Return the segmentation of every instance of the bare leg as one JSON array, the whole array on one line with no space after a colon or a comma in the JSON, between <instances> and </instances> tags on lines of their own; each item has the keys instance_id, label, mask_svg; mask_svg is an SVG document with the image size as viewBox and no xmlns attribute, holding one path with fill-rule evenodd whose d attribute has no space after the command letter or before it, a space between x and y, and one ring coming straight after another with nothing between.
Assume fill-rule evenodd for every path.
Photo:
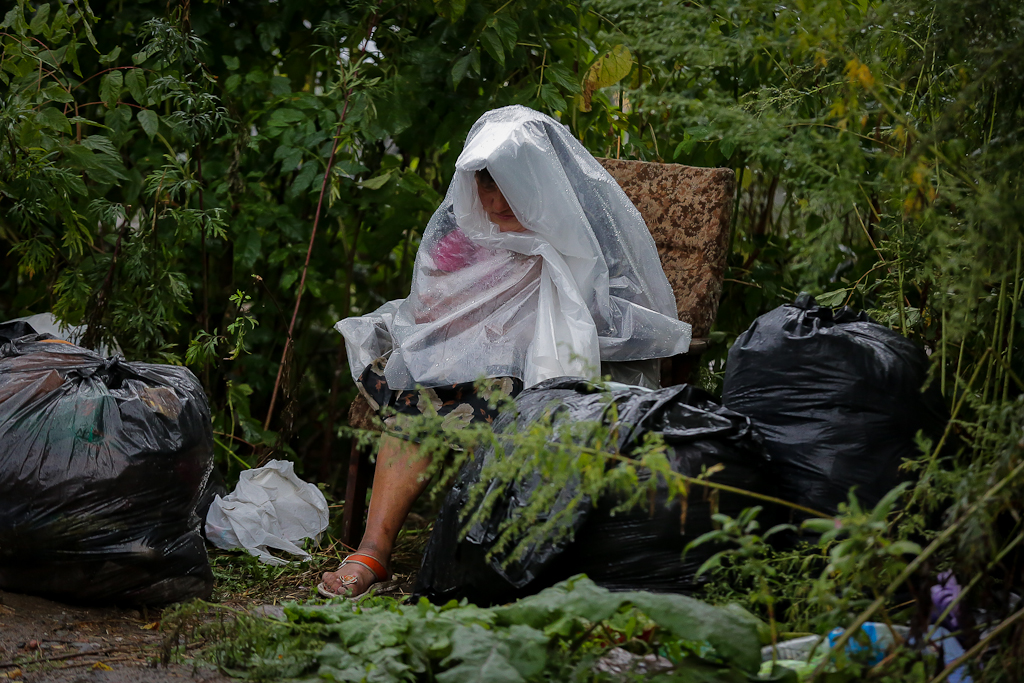
<instances>
[{"instance_id":1,"label":"bare leg","mask_svg":"<svg viewBox=\"0 0 1024 683\"><path fill-rule=\"evenodd\" d=\"M394 544L414 501L426 488L428 481L420 477L430 464L430 459L418 456L419 447L413 443L385 434L381 438L377 458L365 533L358 547L358 551L367 553L387 566ZM335 572L328 572L323 575L324 585L333 592L341 591L341 575L355 576L359 581L347 587L352 595L358 595L365 591L375 580L371 571L359 565L350 564Z\"/></svg>"}]
</instances>

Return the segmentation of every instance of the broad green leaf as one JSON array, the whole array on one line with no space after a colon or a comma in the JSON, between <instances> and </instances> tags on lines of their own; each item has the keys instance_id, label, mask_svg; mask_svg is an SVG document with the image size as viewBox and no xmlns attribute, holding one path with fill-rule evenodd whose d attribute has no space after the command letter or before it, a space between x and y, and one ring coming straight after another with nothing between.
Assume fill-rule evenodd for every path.
<instances>
[{"instance_id":1,"label":"broad green leaf","mask_svg":"<svg viewBox=\"0 0 1024 683\"><path fill-rule=\"evenodd\" d=\"M45 107L37 113L36 118L39 125L62 133L71 133L71 126L67 118L61 111L54 107Z\"/></svg>"},{"instance_id":2,"label":"broad green leaf","mask_svg":"<svg viewBox=\"0 0 1024 683\"><path fill-rule=\"evenodd\" d=\"M823 534L835 530L838 526L838 520L830 519L815 518L805 520L800 524L801 528L818 534Z\"/></svg>"},{"instance_id":3,"label":"broad green leaf","mask_svg":"<svg viewBox=\"0 0 1024 683\"><path fill-rule=\"evenodd\" d=\"M405 638L410 626L409 619L402 614L386 611L378 611L372 620L349 620L340 625L337 632L343 643L355 654L365 655L395 645Z\"/></svg>"},{"instance_id":4,"label":"broad green leaf","mask_svg":"<svg viewBox=\"0 0 1024 683\"><path fill-rule=\"evenodd\" d=\"M595 90L613 85L629 74L632 69L633 61L630 51L623 45L617 45L593 63L587 73L587 80Z\"/></svg>"},{"instance_id":5,"label":"broad green leaf","mask_svg":"<svg viewBox=\"0 0 1024 683\"><path fill-rule=\"evenodd\" d=\"M334 163L334 169L336 173L340 173L350 177L355 176L361 173L365 173L369 171L367 167L361 164L357 161L353 159L343 159Z\"/></svg>"},{"instance_id":6,"label":"broad green leaf","mask_svg":"<svg viewBox=\"0 0 1024 683\"><path fill-rule=\"evenodd\" d=\"M903 482L892 489L876 504L870 516L871 521L880 522L884 521L889 514L896 503L910 485L909 482Z\"/></svg>"},{"instance_id":7,"label":"broad green leaf","mask_svg":"<svg viewBox=\"0 0 1024 683\"><path fill-rule=\"evenodd\" d=\"M761 661L758 631L758 620L748 613L722 609L692 598L680 595L660 595L638 591L629 593L630 602L661 626L683 640L709 643L725 663L750 673L757 672Z\"/></svg>"},{"instance_id":8,"label":"broad green leaf","mask_svg":"<svg viewBox=\"0 0 1024 683\"><path fill-rule=\"evenodd\" d=\"M574 94L580 91L580 85L578 80L574 74L565 66L561 64L554 64L545 69L544 77L564 90Z\"/></svg>"},{"instance_id":9,"label":"broad green leaf","mask_svg":"<svg viewBox=\"0 0 1024 683\"><path fill-rule=\"evenodd\" d=\"M595 61L588 70L584 79L580 109L585 112L591 110L591 98L596 90L613 85L630 73L632 69L632 56L627 48L622 45L617 45Z\"/></svg>"},{"instance_id":10,"label":"broad green leaf","mask_svg":"<svg viewBox=\"0 0 1024 683\"><path fill-rule=\"evenodd\" d=\"M12 28L19 32L23 32L26 28L23 11L21 7L14 7L7 11L3 21L0 25L0 29L5 29Z\"/></svg>"},{"instance_id":11,"label":"broad green leaf","mask_svg":"<svg viewBox=\"0 0 1024 683\"><path fill-rule=\"evenodd\" d=\"M91 135L84 138L81 142L81 146L87 149L114 157L118 156L116 148L109 137L102 135Z\"/></svg>"},{"instance_id":12,"label":"broad green leaf","mask_svg":"<svg viewBox=\"0 0 1024 683\"><path fill-rule=\"evenodd\" d=\"M388 183L392 175L392 171L385 172L386 173L364 181L360 184L364 189L376 190L381 188Z\"/></svg>"},{"instance_id":13,"label":"broad green leaf","mask_svg":"<svg viewBox=\"0 0 1024 683\"><path fill-rule=\"evenodd\" d=\"M35 15L32 20L30 26L30 30L35 34L42 34L46 27L46 23L49 18L50 10L50 5L45 3L36 7Z\"/></svg>"},{"instance_id":14,"label":"broad green leaf","mask_svg":"<svg viewBox=\"0 0 1024 683\"><path fill-rule=\"evenodd\" d=\"M823 306L834 307L839 306L844 302L848 295L848 290L844 289L829 291L816 296L815 299L819 306Z\"/></svg>"},{"instance_id":15,"label":"broad green leaf","mask_svg":"<svg viewBox=\"0 0 1024 683\"><path fill-rule=\"evenodd\" d=\"M569 615L592 622L601 621L610 617L627 601L622 598L626 593L613 593L601 588L585 577L575 577L515 603L495 609L500 623L510 624L519 623L541 630L564 615Z\"/></svg>"},{"instance_id":16,"label":"broad green leaf","mask_svg":"<svg viewBox=\"0 0 1024 683\"><path fill-rule=\"evenodd\" d=\"M247 272L252 268L260 254L262 245L262 237L260 232L256 228L252 228L243 232L235 237L233 241L234 247L234 258L236 267Z\"/></svg>"},{"instance_id":17,"label":"broad green leaf","mask_svg":"<svg viewBox=\"0 0 1024 683\"><path fill-rule=\"evenodd\" d=\"M490 56L502 66L505 64L505 56L502 42L497 33L489 29L485 29L482 33L480 37L481 42Z\"/></svg>"},{"instance_id":18,"label":"broad green leaf","mask_svg":"<svg viewBox=\"0 0 1024 683\"><path fill-rule=\"evenodd\" d=\"M148 137L152 139L159 129L159 115L153 110L146 109L139 111L137 117L143 130Z\"/></svg>"},{"instance_id":19,"label":"broad green leaf","mask_svg":"<svg viewBox=\"0 0 1024 683\"><path fill-rule=\"evenodd\" d=\"M280 97L291 93L291 79L283 76L273 76L270 80L270 91L276 96Z\"/></svg>"},{"instance_id":20,"label":"broad green leaf","mask_svg":"<svg viewBox=\"0 0 1024 683\"><path fill-rule=\"evenodd\" d=\"M719 149L726 161L731 159L736 146L735 140L729 139L723 139L719 144Z\"/></svg>"},{"instance_id":21,"label":"broad green leaf","mask_svg":"<svg viewBox=\"0 0 1024 683\"><path fill-rule=\"evenodd\" d=\"M81 78L82 74L77 54L78 43L76 42L68 46L67 54L69 55L73 72Z\"/></svg>"},{"instance_id":22,"label":"broad green leaf","mask_svg":"<svg viewBox=\"0 0 1024 683\"><path fill-rule=\"evenodd\" d=\"M127 71L124 77L125 83L133 99L140 105L146 105L145 96L146 84L146 78L143 70L136 68Z\"/></svg>"},{"instance_id":23,"label":"broad green leaf","mask_svg":"<svg viewBox=\"0 0 1024 683\"><path fill-rule=\"evenodd\" d=\"M238 70L240 66L240 61L237 56L227 55L223 55L222 59L225 65L228 70L233 71Z\"/></svg>"},{"instance_id":24,"label":"broad green leaf","mask_svg":"<svg viewBox=\"0 0 1024 683\"><path fill-rule=\"evenodd\" d=\"M69 161L85 171L88 176L97 182L108 184L114 184L119 181L127 179L126 168L109 137L102 135L91 135L83 139L81 144L70 145L63 149Z\"/></svg>"},{"instance_id":25,"label":"broad green leaf","mask_svg":"<svg viewBox=\"0 0 1024 683\"><path fill-rule=\"evenodd\" d=\"M754 673L760 664L759 641L756 622L734 613L685 596L675 595L659 595L636 591L614 593L601 588L585 577L575 577L508 606L495 608L500 623L514 624L518 623L541 629L565 616L584 619L592 623L605 620L625 605L632 604L661 626L683 640L695 642L706 641L713 647L726 664Z\"/></svg>"},{"instance_id":26,"label":"broad green leaf","mask_svg":"<svg viewBox=\"0 0 1024 683\"><path fill-rule=\"evenodd\" d=\"M56 70L63 62L68 49L73 46L65 44L56 49L51 50L49 49L39 51L36 56L47 65Z\"/></svg>"},{"instance_id":27,"label":"broad green leaf","mask_svg":"<svg viewBox=\"0 0 1024 683\"><path fill-rule=\"evenodd\" d=\"M552 110L562 112L566 111L568 105L555 86L551 84L544 84L540 89L540 99L546 106Z\"/></svg>"},{"instance_id":28,"label":"broad green leaf","mask_svg":"<svg viewBox=\"0 0 1024 683\"><path fill-rule=\"evenodd\" d=\"M59 42L67 33L67 28L72 26L73 23L67 13L67 5L61 4L49 29L54 32L50 39L55 43Z\"/></svg>"},{"instance_id":29,"label":"broad green leaf","mask_svg":"<svg viewBox=\"0 0 1024 683\"><path fill-rule=\"evenodd\" d=\"M97 42L92 30L91 22L88 16L85 16L83 21L80 22L82 27L86 33L87 39L91 46L95 49L97 48ZM91 15L91 9L87 13ZM88 3L86 3L86 7L88 10Z\"/></svg>"},{"instance_id":30,"label":"broad green leaf","mask_svg":"<svg viewBox=\"0 0 1024 683\"><path fill-rule=\"evenodd\" d=\"M907 554L916 556L921 553L921 546L915 543L907 540L900 540L892 543L887 549L890 555L902 555Z\"/></svg>"},{"instance_id":31,"label":"broad green leaf","mask_svg":"<svg viewBox=\"0 0 1024 683\"><path fill-rule=\"evenodd\" d=\"M711 569L720 566L724 553L716 553L706 560L698 569L695 574L695 577L699 577Z\"/></svg>"},{"instance_id":32,"label":"broad green leaf","mask_svg":"<svg viewBox=\"0 0 1024 683\"><path fill-rule=\"evenodd\" d=\"M296 175L295 179L292 184L288 189L287 193L290 198L295 197L308 190L322 175L318 164L311 160L305 163ZM319 182L316 186L319 187Z\"/></svg>"},{"instance_id":33,"label":"broad green leaf","mask_svg":"<svg viewBox=\"0 0 1024 683\"><path fill-rule=\"evenodd\" d=\"M688 155L691 154L694 147L697 141L698 140L687 132L684 132L683 140L678 144L674 152L673 157L675 159L679 158L681 151Z\"/></svg>"},{"instance_id":34,"label":"broad green leaf","mask_svg":"<svg viewBox=\"0 0 1024 683\"><path fill-rule=\"evenodd\" d=\"M472 63L472 57L473 53L465 55L457 60L453 66L451 72L453 86L456 90L459 84L467 74Z\"/></svg>"},{"instance_id":35,"label":"broad green leaf","mask_svg":"<svg viewBox=\"0 0 1024 683\"><path fill-rule=\"evenodd\" d=\"M274 110L269 120L269 125L277 127L288 127L293 125L306 119L306 114L299 110L287 108Z\"/></svg>"},{"instance_id":36,"label":"broad green leaf","mask_svg":"<svg viewBox=\"0 0 1024 683\"><path fill-rule=\"evenodd\" d=\"M283 290L290 290L291 286L296 282L299 276L299 270L292 268L294 269L287 270L283 272L280 282L280 288Z\"/></svg>"},{"instance_id":37,"label":"broad green leaf","mask_svg":"<svg viewBox=\"0 0 1024 683\"><path fill-rule=\"evenodd\" d=\"M117 103L123 84L123 76L121 70L114 70L104 75L101 79L100 92L101 100L105 103L108 108L113 108Z\"/></svg>"},{"instance_id":38,"label":"broad green leaf","mask_svg":"<svg viewBox=\"0 0 1024 683\"><path fill-rule=\"evenodd\" d=\"M547 646L550 640L545 634L528 626L516 624L509 628L506 641L510 651L510 661L524 678L530 678L540 673L544 669L547 662Z\"/></svg>"},{"instance_id":39,"label":"broad green leaf","mask_svg":"<svg viewBox=\"0 0 1024 683\"><path fill-rule=\"evenodd\" d=\"M487 25L495 29L503 41L507 52L512 53L514 52L517 40L518 28L518 23L510 16L508 12L503 12L499 14L491 17L488 21Z\"/></svg>"},{"instance_id":40,"label":"broad green leaf","mask_svg":"<svg viewBox=\"0 0 1024 683\"><path fill-rule=\"evenodd\" d=\"M116 46L112 51L107 54L100 57L98 61L102 64L110 64L115 62L120 54L121 50L121 46Z\"/></svg>"},{"instance_id":41,"label":"broad green leaf","mask_svg":"<svg viewBox=\"0 0 1024 683\"><path fill-rule=\"evenodd\" d=\"M435 9L439 15L453 23L459 19L464 13L466 9L466 0L434 0Z\"/></svg>"},{"instance_id":42,"label":"broad green leaf","mask_svg":"<svg viewBox=\"0 0 1024 683\"><path fill-rule=\"evenodd\" d=\"M510 662L510 647L494 632L475 624L468 627L462 625L456 629L452 637L453 647L451 655L441 665L454 661L459 661L457 665L437 675L436 680L440 683L525 683L525 679L518 669Z\"/></svg>"},{"instance_id":43,"label":"broad green leaf","mask_svg":"<svg viewBox=\"0 0 1024 683\"><path fill-rule=\"evenodd\" d=\"M274 155L274 160L283 162L281 168L282 172L289 172L295 170L298 166L302 159L302 150L290 146L282 145L277 148Z\"/></svg>"},{"instance_id":44,"label":"broad green leaf","mask_svg":"<svg viewBox=\"0 0 1024 683\"><path fill-rule=\"evenodd\" d=\"M60 84L51 82L46 85L42 91L42 95L47 100L62 103L67 103L75 101L72 95L64 88Z\"/></svg>"}]
</instances>

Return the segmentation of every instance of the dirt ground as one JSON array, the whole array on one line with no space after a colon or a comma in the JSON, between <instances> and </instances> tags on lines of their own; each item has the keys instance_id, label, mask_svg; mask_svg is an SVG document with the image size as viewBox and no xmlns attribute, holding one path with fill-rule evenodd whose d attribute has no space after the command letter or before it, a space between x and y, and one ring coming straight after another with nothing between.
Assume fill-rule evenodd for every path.
<instances>
[{"instance_id":1,"label":"dirt ground","mask_svg":"<svg viewBox=\"0 0 1024 683\"><path fill-rule=\"evenodd\" d=\"M176 663L165 667L159 664L163 635L159 629L159 612L111 608L86 608L69 606L36 597L0 591L0 680L8 679L36 683L161 683L192 681L206 683L225 683L231 680L211 670Z\"/></svg>"},{"instance_id":2,"label":"dirt ground","mask_svg":"<svg viewBox=\"0 0 1024 683\"><path fill-rule=\"evenodd\" d=\"M71 606L37 597L0 590L0 681L14 680L28 683L227 683L233 680L208 667L172 661L167 667L160 663L166 633L160 630L161 610ZM287 601L317 599L314 588L322 571L337 567L337 557L352 549L330 546L310 562L280 573L238 553L210 553L215 579L213 602L232 607L269 614L281 613L275 606ZM425 520L413 514L414 524L401 536L392 559L393 578L376 586L375 593L401 598L410 594L429 529Z\"/></svg>"}]
</instances>

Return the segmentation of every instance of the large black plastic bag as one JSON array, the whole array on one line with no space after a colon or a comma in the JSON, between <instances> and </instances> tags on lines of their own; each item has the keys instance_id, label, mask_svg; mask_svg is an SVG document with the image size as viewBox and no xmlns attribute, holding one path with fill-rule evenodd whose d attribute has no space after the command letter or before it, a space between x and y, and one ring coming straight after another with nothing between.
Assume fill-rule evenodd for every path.
<instances>
[{"instance_id":1,"label":"large black plastic bag","mask_svg":"<svg viewBox=\"0 0 1024 683\"><path fill-rule=\"evenodd\" d=\"M464 526L470 489L478 482L483 464L494 455L489 451L465 466L447 496L428 544L414 592L436 602L465 598L477 604L500 603L531 594L575 574L585 573L601 586L614 589L637 589L668 592L689 592L699 587L694 572L718 547L703 545L682 557L685 544L711 529L712 504L704 487L692 487L687 503L685 528L681 528L681 501L667 499L667 491L662 483L652 506L612 516L617 500L586 501L573 514L573 538L531 546L523 558L509 564L507 552L486 558L496 539L500 522L525 507L539 480L518 482L505 488L504 499L487 522L474 525L463 540L458 539ZM748 419L719 405L708 393L685 385L652 392L636 388L624 388L607 392L576 378L556 378L522 392L516 400L518 420L509 412L495 420L495 432L510 432L555 410L557 420L609 421L609 397L615 402L620 424L619 449L627 454L651 431L661 433L669 447L672 470L692 477L719 463L725 467L710 480L757 492L766 492L766 455ZM721 492L717 504L722 513L733 515L759 502L737 494ZM549 514L564 508L574 492L565 490Z\"/></svg>"},{"instance_id":2,"label":"large black plastic bag","mask_svg":"<svg viewBox=\"0 0 1024 683\"><path fill-rule=\"evenodd\" d=\"M33 335L0 344L0 588L81 603L157 604L210 595L212 579L196 509L212 470L212 434L208 404L196 377L183 367L126 362L118 357L106 359L87 349Z\"/></svg>"},{"instance_id":3,"label":"large black plastic bag","mask_svg":"<svg viewBox=\"0 0 1024 683\"><path fill-rule=\"evenodd\" d=\"M729 352L723 397L724 405L751 418L763 435L783 499L832 514L853 486L860 502L871 507L903 479L898 468L904 459L920 455L914 439L919 429L934 440L940 437L946 421L946 407L935 385L922 394L928 370L928 357L908 339L870 319L865 312L856 313L845 307L834 314L831 308L818 306L813 298L802 294L793 305L784 305L758 318L736 341Z\"/></svg>"}]
</instances>

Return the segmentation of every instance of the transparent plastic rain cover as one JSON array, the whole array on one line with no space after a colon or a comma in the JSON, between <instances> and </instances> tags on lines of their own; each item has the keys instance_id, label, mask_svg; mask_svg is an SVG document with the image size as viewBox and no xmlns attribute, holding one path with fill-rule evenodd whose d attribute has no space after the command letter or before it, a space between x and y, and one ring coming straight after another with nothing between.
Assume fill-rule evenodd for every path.
<instances>
[{"instance_id":1,"label":"transparent plastic rain cover","mask_svg":"<svg viewBox=\"0 0 1024 683\"><path fill-rule=\"evenodd\" d=\"M673 292L661 267L655 244L641 216L615 181L562 124L548 116L522 106L509 106L485 113L472 127L445 200L430 219L418 250L409 297L389 302L368 315L341 320L335 327L344 336L353 378L377 357L388 356L385 378L392 389L447 385L486 377L515 376L528 387L555 376L597 377L601 363L667 357L688 350L691 325L678 320ZM526 232L503 232L489 218L479 198L475 172L486 168Z\"/></svg>"}]
</instances>

